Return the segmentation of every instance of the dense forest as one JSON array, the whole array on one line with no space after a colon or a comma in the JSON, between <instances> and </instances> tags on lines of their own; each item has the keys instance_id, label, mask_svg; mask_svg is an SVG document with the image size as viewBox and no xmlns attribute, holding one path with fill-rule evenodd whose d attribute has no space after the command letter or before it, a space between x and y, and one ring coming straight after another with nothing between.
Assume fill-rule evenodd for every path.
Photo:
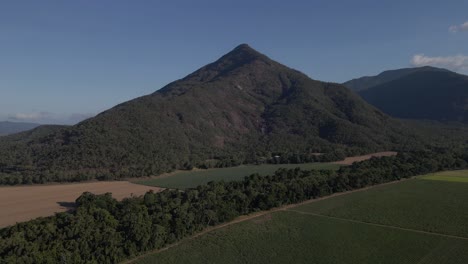
<instances>
[{"instance_id":1,"label":"dense forest","mask_svg":"<svg viewBox=\"0 0 468 264\"><path fill-rule=\"evenodd\" d=\"M376 76L360 78L344 83L345 86L355 90L368 102L384 112L394 117L416 119L423 119L458 122L468 123L468 76L442 69L430 67L415 68L403 69L384 72Z\"/></svg>"},{"instance_id":2,"label":"dense forest","mask_svg":"<svg viewBox=\"0 0 468 264\"><path fill-rule=\"evenodd\" d=\"M250 175L242 181L228 182L213 182L184 191L168 190L158 193L148 192L144 196L128 198L120 202L112 198L111 194L99 195L85 193L76 200L77 209L70 213L59 213L52 217L37 219L0 230L0 263L113 263L133 257L146 251L163 247L200 231L209 226L213 226L233 219L238 216L336 193L411 177L417 175L441 170L466 168L468 163L468 149L446 151L441 149L436 152L423 151L408 153L401 153L394 157L375 158L333 171L305 171L298 169L291 170L281 169L271 176Z\"/></svg>"},{"instance_id":3,"label":"dense forest","mask_svg":"<svg viewBox=\"0 0 468 264\"><path fill-rule=\"evenodd\" d=\"M193 167L222 167L248 163L271 162L299 162L317 160L313 153L326 153L323 159L332 160L340 157L388 150L423 149L429 143L419 137L419 133L405 123L390 117L367 103L356 94L340 84L316 81L301 73L272 60L246 45L241 45L215 62L203 67L182 79L174 82L151 94L120 104L92 118L70 127L40 127L32 131L0 138L0 184L20 184L99 179L112 179L156 175L177 169L189 169ZM275 156L283 157L278 161Z\"/></svg>"},{"instance_id":4,"label":"dense forest","mask_svg":"<svg viewBox=\"0 0 468 264\"><path fill-rule=\"evenodd\" d=\"M343 85L349 88L354 91L359 92L378 86L409 75L413 73L420 72L436 72L440 71L449 72L449 71L445 69L428 66L424 66L422 67L417 67L405 68L393 70L388 70L381 73L375 76L366 76L358 78L353 79L343 83Z\"/></svg>"}]
</instances>

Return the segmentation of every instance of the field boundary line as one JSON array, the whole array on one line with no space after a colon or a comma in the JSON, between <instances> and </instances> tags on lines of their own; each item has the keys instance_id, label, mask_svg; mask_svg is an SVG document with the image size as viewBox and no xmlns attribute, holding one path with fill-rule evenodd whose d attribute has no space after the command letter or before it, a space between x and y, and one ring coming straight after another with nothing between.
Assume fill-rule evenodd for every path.
<instances>
[{"instance_id":1,"label":"field boundary line","mask_svg":"<svg viewBox=\"0 0 468 264\"><path fill-rule=\"evenodd\" d=\"M369 153L364 155L354 156L345 157L343 160L327 162L313 162L301 163L293 164L295 163L275 164L267 164L270 165L297 165L298 168L300 165L309 164L313 164L317 163L324 164L336 165L345 166L352 165L353 162L358 162L368 160L374 157L383 157L394 156L398 154L398 152L390 151L380 151L382 152ZM180 173L204 171L205 172L210 171L214 171L220 169L240 168L254 165L256 164L241 164L241 165L229 167L219 168L210 168L206 169L194 168L191 170L175 170L171 172L168 172L157 175L146 176L142 177L125 177L120 180L128 181L137 184L144 185L137 182L152 180L155 179L162 179L175 176ZM154 187L160 187L159 185ZM249 176L248 174L244 176Z\"/></svg>"},{"instance_id":2,"label":"field boundary line","mask_svg":"<svg viewBox=\"0 0 468 264\"><path fill-rule=\"evenodd\" d=\"M440 233L421 230L409 228L400 227L396 226L381 224L357 220L326 215L309 212L306 212L298 210L287 209L286 211L290 212L294 212L299 214L310 215L319 217L326 218L348 222L367 225L386 228L399 230L419 233L424 234L439 236L450 238L466 240L468 240L468 237L464 237L460 236L446 234Z\"/></svg>"},{"instance_id":3,"label":"field boundary line","mask_svg":"<svg viewBox=\"0 0 468 264\"><path fill-rule=\"evenodd\" d=\"M205 229L198 233L169 245L165 247L158 249L151 250L135 257L131 259L120 262L122 264L129 264L141 259L147 256L159 253L167 250L189 241L216 230L233 225L276 212L283 211L289 211L288 209L311 203L353 193L365 191L371 189L388 185L396 184L410 180L414 180L417 176L413 176L415 177L405 178L398 180L375 185L370 186L358 189L348 191L336 193L330 195L308 200L298 203L286 205L279 207L274 208L266 211L261 211L245 215L240 216L233 220L232 221L215 226L205 228Z\"/></svg>"}]
</instances>

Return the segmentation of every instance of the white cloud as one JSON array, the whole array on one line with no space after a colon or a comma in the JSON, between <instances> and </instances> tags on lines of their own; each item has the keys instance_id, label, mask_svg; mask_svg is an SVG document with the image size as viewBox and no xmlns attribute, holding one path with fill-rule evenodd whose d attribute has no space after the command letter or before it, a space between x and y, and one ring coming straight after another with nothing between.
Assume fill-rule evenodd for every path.
<instances>
[{"instance_id":1,"label":"white cloud","mask_svg":"<svg viewBox=\"0 0 468 264\"><path fill-rule=\"evenodd\" d=\"M16 113L9 116L8 118L12 120L23 121L33 122L37 122L53 118L53 114L52 114L48 112L35 112L31 113Z\"/></svg>"},{"instance_id":2,"label":"white cloud","mask_svg":"<svg viewBox=\"0 0 468 264\"><path fill-rule=\"evenodd\" d=\"M458 30L458 26L453 25L449 27L449 31L453 33L456 33Z\"/></svg>"},{"instance_id":3,"label":"white cloud","mask_svg":"<svg viewBox=\"0 0 468 264\"><path fill-rule=\"evenodd\" d=\"M63 124L72 125L94 116L96 114L88 113L82 113L62 114L60 115L48 112L41 111L43 112L18 113L8 115L7 119L12 121L27 122L31 122L45 124Z\"/></svg>"},{"instance_id":4,"label":"white cloud","mask_svg":"<svg viewBox=\"0 0 468 264\"><path fill-rule=\"evenodd\" d=\"M468 21L467 21L462 24L458 25L453 25L449 27L449 31L453 33L455 33L461 31L468 31Z\"/></svg>"},{"instance_id":5,"label":"white cloud","mask_svg":"<svg viewBox=\"0 0 468 264\"><path fill-rule=\"evenodd\" d=\"M441 57L430 57L423 54L418 54L413 56L411 63L414 66L429 66L440 67L459 72L464 72L468 71L468 56L461 55Z\"/></svg>"}]
</instances>

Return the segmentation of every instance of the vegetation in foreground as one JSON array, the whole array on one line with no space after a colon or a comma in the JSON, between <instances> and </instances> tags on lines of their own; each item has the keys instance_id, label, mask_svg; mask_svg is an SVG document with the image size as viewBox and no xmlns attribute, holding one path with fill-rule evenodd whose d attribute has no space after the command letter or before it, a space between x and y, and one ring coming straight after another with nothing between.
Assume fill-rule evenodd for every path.
<instances>
[{"instance_id":1,"label":"vegetation in foreground","mask_svg":"<svg viewBox=\"0 0 468 264\"><path fill-rule=\"evenodd\" d=\"M452 182L452 177L468 178L468 170L440 172L395 184L380 186L367 190L330 198L292 208L288 211L280 211L214 231L192 240L185 241L176 247L138 259L135 263L286 263L320 263L419 263L423 264L468 263L468 228L466 224L468 220L468 184ZM368 224L377 224L465 237L467 240L373 225ZM366 223L357 223L348 220L362 221ZM426 180L436 177L438 181Z\"/></svg>"},{"instance_id":2,"label":"vegetation in foreground","mask_svg":"<svg viewBox=\"0 0 468 264\"><path fill-rule=\"evenodd\" d=\"M77 199L77 209L72 213L60 213L53 217L39 219L0 230L0 260L4 262L35 263L113 263L133 257L146 251L164 247L181 239L201 231L208 226L212 226L229 221L240 215L302 201L344 191L387 182L440 170L467 168L468 155L461 153L439 153L420 152L409 154L400 154L395 157L374 158L348 167L343 167L338 171L303 171L299 169L277 171L274 175L261 177L257 175L248 176L242 181L226 182L214 182L181 192L177 190L168 190L158 193L149 192L142 197L127 198L118 203L110 194L97 196L87 193Z\"/></svg>"},{"instance_id":3,"label":"vegetation in foreground","mask_svg":"<svg viewBox=\"0 0 468 264\"><path fill-rule=\"evenodd\" d=\"M180 189L193 188L200 185L206 184L211 181L237 181L241 180L246 176L253 174L257 174L261 176L272 175L280 168L291 169L299 168L302 170L338 170L341 166L336 164L326 163L305 163L303 164L273 164L249 165L227 168L187 171L178 172L173 175L145 180L135 181L135 183L151 186Z\"/></svg>"},{"instance_id":4,"label":"vegetation in foreground","mask_svg":"<svg viewBox=\"0 0 468 264\"><path fill-rule=\"evenodd\" d=\"M287 211L282 211L213 231L195 239L185 241L173 248L154 254L146 256L133 262L139 264L159 263L163 264L176 263L224 263L314 263L318 264L333 263L361 264L365 263L412 264L416 263L425 264L463 264L468 262L468 241L388 228L379 227Z\"/></svg>"}]
</instances>

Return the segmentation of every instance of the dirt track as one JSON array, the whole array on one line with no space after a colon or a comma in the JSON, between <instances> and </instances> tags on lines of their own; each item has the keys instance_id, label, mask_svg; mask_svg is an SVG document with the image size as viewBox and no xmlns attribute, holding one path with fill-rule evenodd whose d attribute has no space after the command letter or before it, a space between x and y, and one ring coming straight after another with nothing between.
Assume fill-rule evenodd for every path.
<instances>
[{"instance_id":1,"label":"dirt track","mask_svg":"<svg viewBox=\"0 0 468 264\"><path fill-rule=\"evenodd\" d=\"M115 199L122 199L134 195L141 195L150 190L159 191L161 188L133 184L129 182L119 181L111 182L99 182L68 184L24 186L14 187L0 187L0 228L20 222L27 221L39 217L52 215L56 212L63 212L68 210L76 199L84 192L88 191L97 194L102 194L110 191Z\"/></svg>"},{"instance_id":2,"label":"dirt track","mask_svg":"<svg viewBox=\"0 0 468 264\"><path fill-rule=\"evenodd\" d=\"M355 162L358 162L370 159L370 158L375 157L393 156L397 155L397 152L388 151L386 152L380 152L366 155L360 156L348 157L341 161L332 162L335 164L346 165L350 165Z\"/></svg>"}]
</instances>

